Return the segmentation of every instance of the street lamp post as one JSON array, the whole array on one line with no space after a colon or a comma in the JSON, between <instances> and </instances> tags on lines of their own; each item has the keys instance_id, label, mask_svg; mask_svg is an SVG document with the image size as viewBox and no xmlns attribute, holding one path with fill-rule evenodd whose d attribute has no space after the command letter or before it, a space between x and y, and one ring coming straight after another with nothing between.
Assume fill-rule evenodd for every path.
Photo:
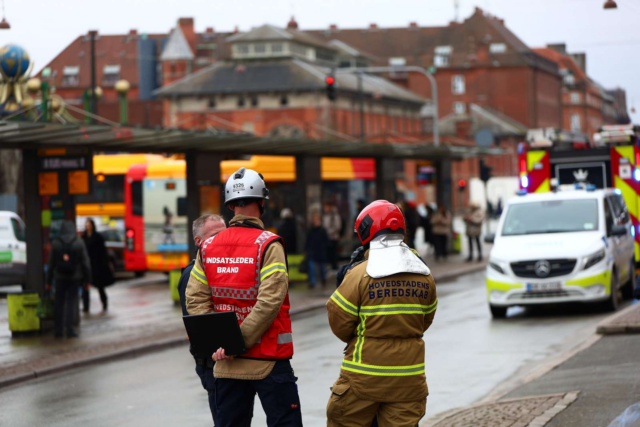
<instances>
[{"instance_id":1,"label":"street lamp post","mask_svg":"<svg viewBox=\"0 0 640 427\"><path fill-rule=\"evenodd\" d=\"M376 73L399 72L414 72L421 73L429 79L431 85L433 106L433 130L434 146L439 146L440 144L439 136L438 113L438 98L437 83L433 74L423 67L415 66L394 66L390 67L367 67L352 69L339 69L338 73L356 73L360 76L364 73Z\"/></svg>"},{"instance_id":2,"label":"street lamp post","mask_svg":"<svg viewBox=\"0 0 640 427\"><path fill-rule=\"evenodd\" d=\"M122 79L117 82L115 86L116 91L118 94L120 105L120 124L124 126L128 124L128 106L127 95L130 88L130 83L126 80Z\"/></svg>"}]
</instances>

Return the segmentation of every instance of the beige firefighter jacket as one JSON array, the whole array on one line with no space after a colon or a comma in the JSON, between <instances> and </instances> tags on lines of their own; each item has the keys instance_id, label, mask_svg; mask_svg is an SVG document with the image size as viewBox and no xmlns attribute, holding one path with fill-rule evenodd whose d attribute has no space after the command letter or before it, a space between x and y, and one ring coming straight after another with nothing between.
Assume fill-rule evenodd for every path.
<instances>
[{"instance_id":1,"label":"beige firefighter jacket","mask_svg":"<svg viewBox=\"0 0 640 427\"><path fill-rule=\"evenodd\" d=\"M288 288L287 272L276 272L262 280L258 290L257 301L252 311L241 324L241 330L247 349L253 346L263 335L275 319L285 298ZM276 361L245 359L226 359L215 363L214 374L216 378L228 378L250 380L264 379L270 374ZM187 309L190 314L201 314L213 312L212 298L209 286L201 281L192 273L186 288L186 301ZM269 246L265 254L263 265L270 265L276 263L286 264L285 252L283 246L277 242ZM233 224L241 221L251 221L263 227L263 223L257 218L240 215L236 215L229 223ZM204 270L199 252L193 269L203 272Z\"/></svg>"},{"instance_id":2,"label":"beige firefighter jacket","mask_svg":"<svg viewBox=\"0 0 640 427\"><path fill-rule=\"evenodd\" d=\"M339 288L333 294L327 304L330 327L335 335L347 344L340 377L345 377L354 393L362 399L380 402L405 402L423 399L428 395L425 372L425 345L422 337L433 321L437 305L436 287L433 277L409 273L398 274L375 280L366 274L367 260L350 269Z\"/></svg>"}]
</instances>

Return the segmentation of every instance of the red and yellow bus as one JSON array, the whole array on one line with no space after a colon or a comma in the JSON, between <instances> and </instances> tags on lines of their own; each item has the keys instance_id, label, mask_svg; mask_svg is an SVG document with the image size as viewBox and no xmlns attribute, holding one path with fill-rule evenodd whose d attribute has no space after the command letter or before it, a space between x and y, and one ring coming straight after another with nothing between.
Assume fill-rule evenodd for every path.
<instances>
[{"instance_id":1,"label":"red and yellow bus","mask_svg":"<svg viewBox=\"0 0 640 427\"><path fill-rule=\"evenodd\" d=\"M179 160L171 160L163 162L134 165L129 168L125 181L125 266L128 271L168 271L186 266L189 262L186 208L186 162ZM272 226L280 209L291 205L291 198L295 197L295 191L287 191L289 186L293 188L296 179L295 158L287 156L254 156L247 160L221 161L221 171L220 182L224 183L232 173L243 167L254 169L262 173L266 182L270 183L271 195L269 214L265 219L267 227ZM349 183L358 182L372 183L375 178L375 164L374 159L321 158L322 179L333 193L340 193L343 200L348 200ZM218 194L209 210L219 214Z\"/></svg>"}]
</instances>

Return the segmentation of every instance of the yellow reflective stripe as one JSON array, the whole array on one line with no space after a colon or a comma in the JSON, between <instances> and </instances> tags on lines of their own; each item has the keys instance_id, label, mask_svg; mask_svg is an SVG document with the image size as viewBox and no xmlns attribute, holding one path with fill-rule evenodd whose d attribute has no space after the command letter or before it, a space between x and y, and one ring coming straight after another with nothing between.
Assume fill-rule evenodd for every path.
<instances>
[{"instance_id":1,"label":"yellow reflective stripe","mask_svg":"<svg viewBox=\"0 0 640 427\"><path fill-rule=\"evenodd\" d=\"M288 276L287 270L285 268L281 267L274 267L274 268L267 272L261 275L260 278L261 281L273 274L279 272L281 272Z\"/></svg>"},{"instance_id":2,"label":"yellow reflective stripe","mask_svg":"<svg viewBox=\"0 0 640 427\"><path fill-rule=\"evenodd\" d=\"M353 310L357 312L358 311L358 307L357 307L340 294L338 290L337 289L334 293L336 296Z\"/></svg>"},{"instance_id":3,"label":"yellow reflective stripe","mask_svg":"<svg viewBox=\"0 0 640 427\"><path fill-rule=\"evenodd\" d=\"M278 263L273 263L266 266L262 268L261 273L264 272L272 267L276 266L280 266L286 269L286 265L283 263L276 262Z\"/></svg>"},{"instance_id":4,"label":"yellow reflective stripe","mask_svg":"<svg viewBox=\"0 0 640 427\"><path fill-rule=\"evenodd\" d=\"M533 171L535 165L539 163L543 160L547 153L546 151L531 151L527 153L527 169L529 172Z\"/></svg>"},{"instance_id":5,"label":"yellow reflective stripe","mask_svg":"<svg viewBox=\"0 0 640 427\"><path fill-rule=\"evenodd\" d=\"M371 306L364 306L360 307L359 312L368 315L384 315L407 314L429 314L436 310L437 306L437 298L436 301L429 305L413 304L391 304Z\"/></svg>"},{"instance_id":6,"label":"yellow reflective stripe","mask_svg":"<svg viewBox=\"0 0 640 427\"><path fill-rule=\"evenodd\" d=\"M191 272L191 276L195 277L197 280L204 284L208 284L206 277L204 274L202 274L194 267Z\"/></svg>"},{"instance_id":7,"label":"yellow reflective stripe","mask_svg":"<svg viewBox=\"0 0 640 427\"><path fill-rule=\"evenodd\" d=\"M336 293L334 293L330 298L330 300L334 301L337 305L345 311L355 316L358 316L358 313L350 308L341 301L340 299L336 298Z\"/></svg>"},{"instance_id":8,"label":"yellow reflective stripe","mask_svg":"<svg viewBox=\"0 0 640 427\"><path fill-rule=\"evenodd\" d=\"M341 368L348 371L359 373L366 375L383 376L403 376L420 375L424 373L425 364L423 363L415 365L403 366L389 366L371 365L343 360L342 366Z\"/></svg>"},{"instance_id":9,"label":"yellow reflective stripe","mask_svg":"<svg viewBox=\"0 0 640 427\"><path fill-rule=\"evenodd\" d=\"M203 276L205 276L205 275L204 271L201 270L197 268L198 267L194 264L192 271L194 270Z\"/></svg>"},{"instance_id":10,"label":"yellow reflective stripe","mask_svg":"<svg viewBox=\"0 0 640 427\"><path fill-rule=\"evenodd\" d=\"M365 324L366 320L366 316L362 315L360 317L361 321L357 328L357 332L358 338L355 347L353 358L353 362L361 363L362 359L362 349L365 337L364 338L364 333L366 328Z\"/></svg>"}]
</instances>

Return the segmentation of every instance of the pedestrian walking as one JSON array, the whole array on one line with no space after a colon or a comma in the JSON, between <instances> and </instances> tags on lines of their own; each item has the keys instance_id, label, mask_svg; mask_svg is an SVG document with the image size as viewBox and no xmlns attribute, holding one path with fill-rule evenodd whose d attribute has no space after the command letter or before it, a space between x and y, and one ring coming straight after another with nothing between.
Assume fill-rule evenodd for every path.
<instances>
[{"instance_id":1,"label":"pedestrian walking","mask_svg":"<svg viewBox=\"0 0 640 427\"><path fill-rule=\"evenodd\" d=\"M403 242L406 225L403 215L398 207L384 200L378 200L366 207L357 218L356 225L357 234L366 250L364 260L352 265L341 284L327 303L329 323L334 334L347 345L338 380L334 383L327 407L328 426L370 426L376 416L381 427L414 427L425 414L428 391L425 373L425 346L422 336L432 323L437 306L437 299L435 282L426 264Z\"/></svg>"},{"instance_id":2,"label":"pedestrian walking","mask_svg":"<svg viewBox=\"0 0 640 427\"><path fill-rule=\"evenodd\" d=\"M416 245L415 239L417 231L419 224L419 216L417 211L417 207L415 201L409 201L403 204L404 209L403 210L406 226L406 242L408 246L415 249Z\"/></svg>"},{"instance_id":3,"label":"pedestrian walking","mask_svg":"<svg viewBox=\"0 0 640 427\"><path fill-rule=\"evenodd\" d=\"M234 211L234 216L227 229L204 241L194 264L186 291L186 308L190 314L201 314L213 312L236 312L247 351L241 355L228 355L223 348L215 352L212 359L216 361L214 368L216 411L216 427L250 427L256 392L267 416L267 426L302 426L301 409L294 373L290 361L293 351L286 255L282 238L265 230L261 218L269 192L261 175L250 169L241 168L231 175L225 186L225 206Z\"/></svg>"},{"instance_id":4,"label":"pedestrian walking","mask_svg":"<svg viewBox=\"0 0 640 427\"><path fill-rule=\"evenodd\" d=\"M51 290L54 285L54 326L56 338L62 338L65 331L68 338L73 338L78 336L73 327L80 285L88 287L91 281L91 266L86 248L82 240L77 237L75 225L70 221L66 220L62 223L59 237L52 242L46 277L47 289Z\"/></svg>"},{"instance_id":5,"label":"pedestrian walking","mask_svg":"<svg viewBox=\"0 0 640 427\"><path fill-rule=\"evenodd\" d=\"M463 218L466 225L466 232L468 240L469 250L469 255L466 262L473 262L473 246L476 245L478 254L478 261L482 261L483 257L482 252L482 246L480 241L480 237L484 220L484 214L478 203L472 202L467 213Z\"/></svg>"},{"instance_id":6,"label":"pedestrian walking","mask_svg":"<svg viewBox=\"0 0 640 427\"><path fill-rule=\"evenodd\" d=\"M338 270L338 247L342 226L342 219L339 214L337 206L327 202L324 206L324 214L322 218L322 223L328 235L327 250L327 260L330 264L333 271Z\"/></svg>"},{"instance_id":7,"label":"pedestrian walking","mask_svg":"<svg viewBox=\"0 0 640 427\"><path fill-rule=\"evenodd\" d=\"M87 219L82 237L89 256L93 280L91 285L98 289L102 306L104 311L108 311L108 297L105 288L114 283L114 273L110 264L107 250L104 238L96 229L95 222L91 219ZM87 286L82 288L83 311L88 314L90 310L90 287Z\"/></svg>"},{"instance_id":8,"label":"pedestrian walking","mask_svg":"<svg viewBox=\"0 0 640 427\"><path fill-rule=\"evenodd\" d=\"M195 360L196 366L195 370L201 382L203 388L207 391L210 410L215 426L216 412L216 407L214 377L213 373L214 363L213 359L209 355L197 354L190 345L190 351ZM192 230L196 247L198 253L202 242L224 230L226 226L222 217L218 215L208 214L200 217L193 222ZM186 305L186 288L195 262L194 258L182 271L178 286L183 315L189 315Z\"/></svg>"},{"instance_id":9,"label":"pedestrian walking","mask_svg":"<svg viewBox=\"0 0 640 427\"><path fill-rule=\"evenodd\" d=\"M320 276L322 285L326 286L326 271L325 267L327 250L329 242L328 235L322 224L322 216L318 213L314 213L312 219L312 225L308 232L305 247L305 252L308 262L308 266L309 286L313 288L316 284L318 273Z\"/></svg>"},{"instance_id":10,"label":"pedestrian walking","mask_svg":"<svg viewBox=\"0 0 640 427\"><path fill-rule=\"evenodd\" d=\"M438 205L438 210L433 215L431 219L432 235L434 241L435 257L437 261L443 258L446 260L448 255L448 239L451 229L451 214L449 213L444 205Z\"/></svg>"},{"instance_id":11,"label":"pedestrian walking","mask_svg":"<svg viewBox=\"0 0 640 427\"><path fill-rule=\"evenodd\" d=\"M281 221L277 228L277 234L282 237L285 243L285 247L288 254L293 254L298 253L297 248L297 225L292 210L289 208L283 208L280 214Z\"/></svg>"},{"instance_id":12,"label":"pedestrian walking","mask_svg":"<svg viewBox=\"0 0 640 427\"><path fill-rule=\"evenodd\" d=\"M429 250L429 246L434 247L434 240L433 236L431 220L436 210L435 206L431 203L428 203L425 205L426 215L427 216L421 217L421 224L423 228L424 234L424 242L427 246L427 250L426 253L428 254Z\"/></svg>"}]
</instances>

